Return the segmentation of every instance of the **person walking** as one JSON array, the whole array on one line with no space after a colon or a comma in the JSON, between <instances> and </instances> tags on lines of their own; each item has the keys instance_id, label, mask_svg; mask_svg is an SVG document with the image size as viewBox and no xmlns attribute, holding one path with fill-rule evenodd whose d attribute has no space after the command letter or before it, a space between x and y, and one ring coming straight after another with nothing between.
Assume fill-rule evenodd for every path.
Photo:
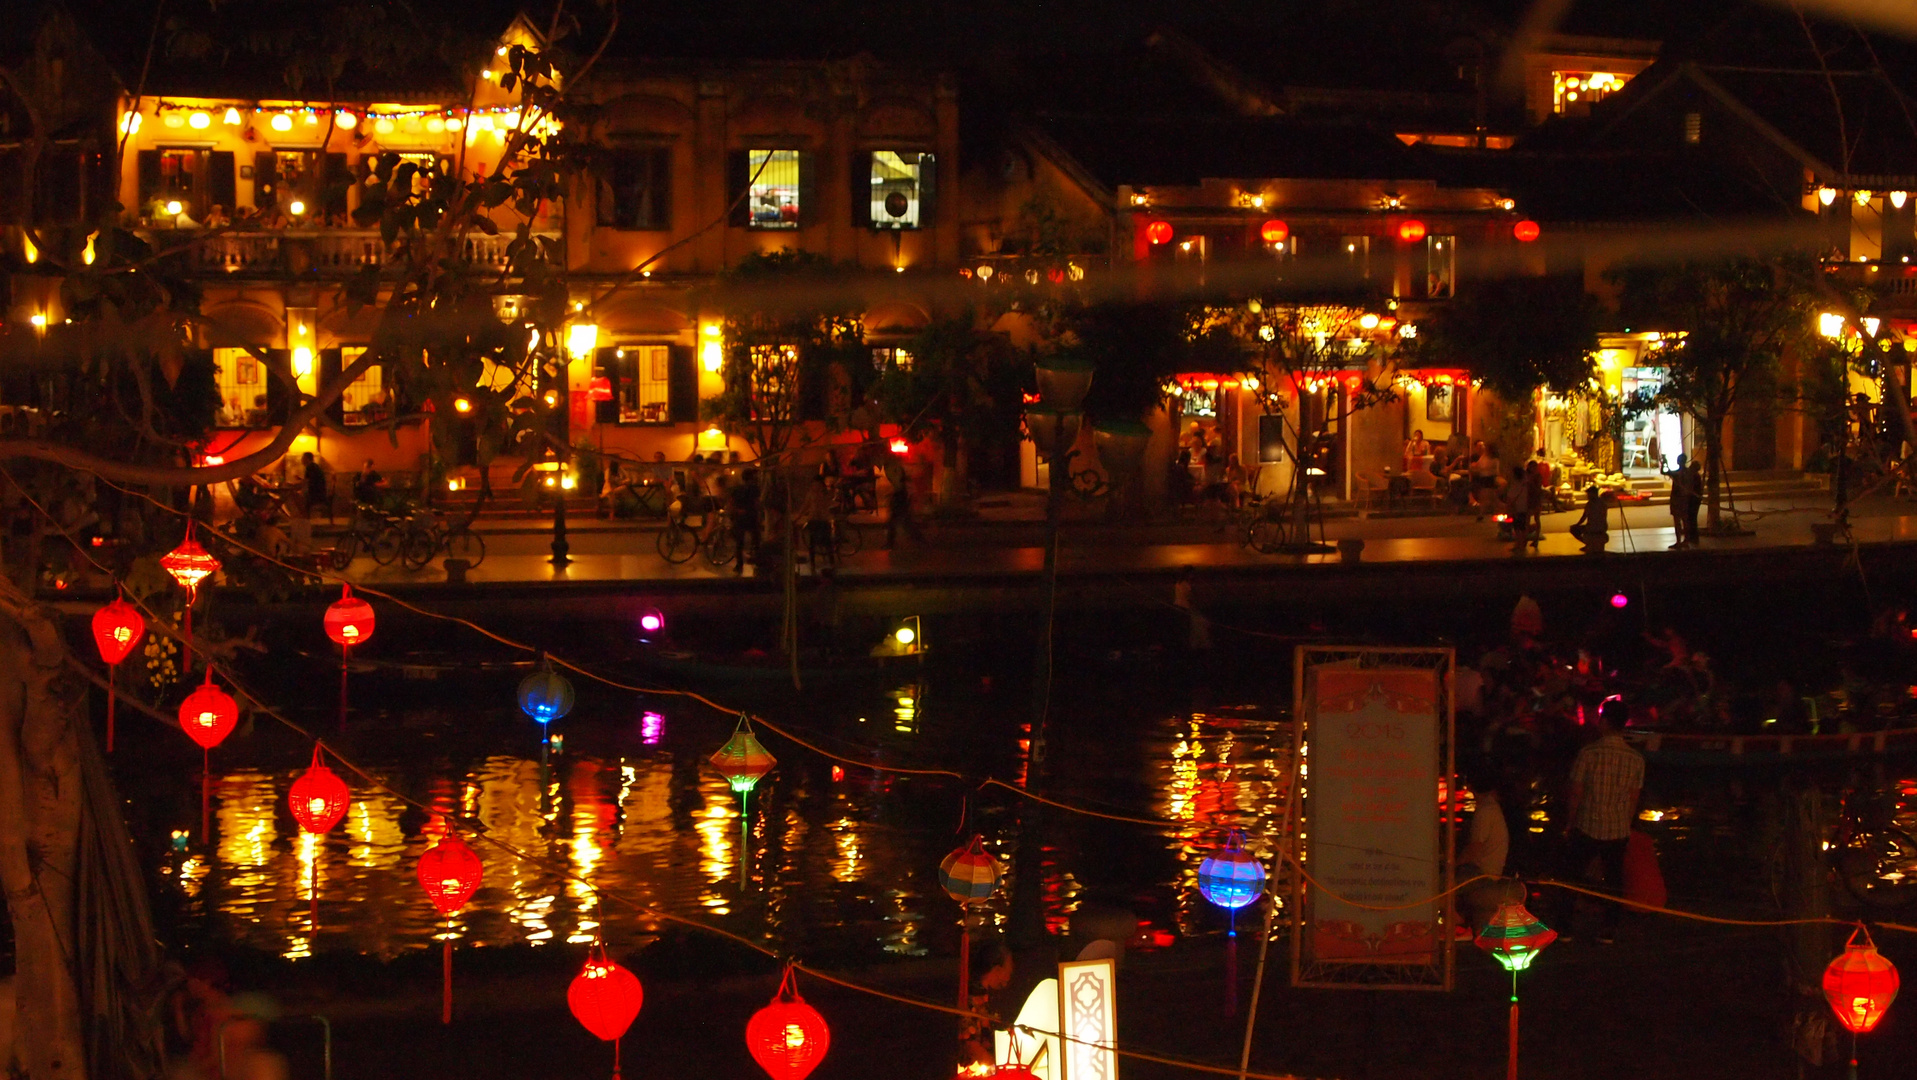
<instances>
[{"instance_id":1,"label":"person walking","mask_svg":"<svg viewBox=\"0 0 1917 1080\"><path fill-rule=\"evenodd\" d=\"M309 520L317 509L325 509L329 522L332 518L327 479L323 467L312 452L307 452L302 455L302 464L304 472L305 513Z\"/></svg>"},{"instance_id":2,"label":"person walking","mask_svg":"<svg viewBox=\"0 0 1917 1080\"><path fill-rule=\"evenodd\" d=\"M895 546L899 530L903 529L914 543L923 545L924 536L913 516L909 477L900 458L895 455L886 462L885 471L890 488L887 519L885 547L889 550Z\"/></svg>"},{"instance_id":3,"label":"person walking","mask_svg":"<svg viewBox=\"0 0 1917 1080\"><path fill-rule=\"evenodd\" d=\"M1695 484L1695 473L1691 471L1688 456L1681 453L1677 456L1675 468L1665 474L1670 480L1669 508L1677 541L1668 547L1673 551L1690 546L1690 534L1686 524L1695 520L1696 511L1691 504L1696 497Z\"/></svg>"},{"instance_id":4,"label":"person walking","mask_svg":"<svg viewBox=\"0 0 1917 1080\"><path fill-rule=\"evenodd\" d=\"M1687 487L1690 495L1685 508L1684 531L1684 540L1689 547L1699 546L1699 533L1698 518L1704 495L1704 485L1700 463L1694 458L1687 463L1680 456L1680 468L1686 472L1688 479Z\"/></svg>"},{"instance_id":5,"label":"person walking","mask_svg":"<svg viewBox=\"0 0 1917 1080\"><path fill-rule=\"evenodd\" d=\"M1579 882L1594 859L1601 867L1604 885L1621 893L1624 885L1624 858L1633 823L1636 818L1645 769L1643 756L1625 741L1622 734L1627 715L1623 700L1614 697L1601 704L1597 716L1598 738L1580 750L1571 769L1567 792L1566 832L1558 871L1562 881ZM1563 941L1573 939L1576 894L1559 888L1554 922ZM1603 926L1598 939L1601 944L1614 944L1622 906L1608 901L1603 904Z\"/></svg>"},{"instance_id":6,"label":"person walking","mask_svg":"<svg viewBox=\"0 0 1917 1080\"><path fill-rule=\"evenodd\" d=\"M735 546L735 574L742 575L747 561L756 559L762 538L760 486L756 468L744 471L742 481L731 489L729 496L729 513Z\"/></svg>"}]
</instances>

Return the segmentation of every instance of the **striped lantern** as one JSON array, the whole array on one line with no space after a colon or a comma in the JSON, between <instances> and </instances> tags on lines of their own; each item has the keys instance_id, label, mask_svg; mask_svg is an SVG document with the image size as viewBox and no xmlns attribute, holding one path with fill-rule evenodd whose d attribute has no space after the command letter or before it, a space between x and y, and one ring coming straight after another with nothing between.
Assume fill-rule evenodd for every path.
<instances>
[{"instance_id":1,"label":"striped lantern","mask_svg":"<svg viewBox=\"0 0 1917 1080\"><path fill-rule=\"evenodd\" d=\"M753 790L759 780L776 767L777 761L756 738L751 729L749 720L742 715L740 724L731 737L709 760L716 771L727 779L732 790L743 795Z\"/></svg>"},{"instance_id":2,"label":"striped lantern","mask_svg":"<svg viewBox=\"0 0 1917 1080\"><path fill-rule=\"evenodd\" d=\"M1557 938L1558 934L1538 920L1521 902L1503 904L1474 939L1475 944L1493 957L1509 972L1525 971L1540 952Z\"/></svg>"},{"instance_id":3,"label":"striped lantern","mask_svg":"<svg viewBox=\"0 0 1917 1080\"><path fill-rule=\"evenodd\" d=\"M1254 902L1264 891L1266 873L1262 864L1244 848L1244 838L1241 830L1233 829L1229 833L1224 847L1202 860L1198 873L1198 889L1210 902L1234 912Z\"/></svg>"},{"instance_id":4,"label":"striped lantern","mask_svg":"<svg viewBox=\"0 0 1917 1080\"><path fill-rule=\"evenodd\" d=\"M953 851L941 863L939 869L939 884L952 898L965 905L980 903L988 899L998 890L1004 875L1003 867L983 849L982 836L975 834L966 846Z\"/></svg>"}]
</instances>

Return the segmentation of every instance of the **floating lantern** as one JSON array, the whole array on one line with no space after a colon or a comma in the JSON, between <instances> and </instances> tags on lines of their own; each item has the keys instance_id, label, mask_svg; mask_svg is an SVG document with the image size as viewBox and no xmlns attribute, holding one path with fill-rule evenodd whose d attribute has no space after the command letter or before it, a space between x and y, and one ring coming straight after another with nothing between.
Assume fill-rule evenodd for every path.
<instances>
[{"instance_id":1,"label":"floating lantern","mask_svg":"<svg viewBox=\"0 0 1917 1080\"><path fill-rule=\"evenodd\" d=\"M452 915L465 905L479 886L483 873L483 866L477 855L457 837L448 832L436 845L421 856L417 869L418 878L433 905L449 922L443 941L443 965L442 1024L450 1024L452 1015Z\"/></svg>"},{"instance_id":2,"label":"floating lantern","mask_svg":"<svg viewBox=\"0 0 1917 1080\"><path fill-rule=\"evenodd\" d=\"M109 753L113 752L115 737L115 710L117 695L117 669L142 638L145 628L144 619L136 609L121 597L117 597L96 612L92 620L92 631L102 659L109 667L109 691L107 705L106 748Z\"/></svg>"},{"instance_id":3,"label":"floating lantern","mask_svg":"<svg viewBox=\"0 0 1917 1080\"><path fill-rule=\"evenodd\" d=\"M553 669L548 658L543 662L541 670L530 675L520 683L517 693L518 705L528 716L543 725L567 715L575 705L575 693L569 681Z\"/></svg>"},{"instance_id":4,"label":"floating lantern","mask_svg":"<svg viewBox=\"0 0 1917 1080\"><path fill-rule=\"evenodd\" d=\"M203 749L202 796L202 841L210 840L210 749L223 741L236 726L238 715L237 702L212 682L212 669L209 663L203 685L189 694L180 706L178 716L181 729Z\"/></svg>"},{"instance_id":5,"label":"floating lantern","mask_svg":"<svg viewBox=\"0 0 1917 1080\"><path fill-rule=\"evenodd\" d=\"M1487 924L1474 939L1475 944L1493 957L1512 975L1512 986L1509 1011L1507 1076L1511 1080L1516 1080L1519 1040L1519 1006L1517 990L1517 974L1528 968L1542 950L1558 937L1557 933L1544 925L1520 902L1502 904Z\"/></svg>"},{"instance_id":6,"label":"floating lantern","mask_svg":"<svg viewBox=\"0 0 1917 1080\"><path fill-rule=\"evenodd\" d=\"M740 876L742 889L747 885L748 875L749 837L749 796L759 780L776 766L776 760L759 742L751 729L749 717L742 712L732 737L708 759L716 771L727 779L730 789L741 796Z\"/></svg>"},{"instance_id":7,"label":"floating lantern","mask_svg":"<svg viewBox=\"0 0 1917 1080\"><path fill-rule=\"evenodd\" d=\"M1169 222L1161 220L1151 221L1146 227L1145 234L1149 243L1155 245L1163 245L1174 238L1174 228Z\"/></svg>"},{"instance_id":8,"label":"floating lantern","mask_svg":"<svg viewBox=\"0 0 1917 1080\"><path fill-rule=\"evenodd\" d=\"M646 635L656 635L663 631L665 624L665 616L657 609L648 609L639 616L639 626Z\"/></svg>"},{"instance_id":9,"label":"floating lantern","mask_svg":"<svg viewBox=\"0 0 1917 1080\"><path fill-rule=\"evenodd\" d=\"M1415 243L1424 239L1427 234L1426 226L1422 221L1415 219L1408 219L1397 225L1396 234L1399 240L1405 243Z\"/></svg>"},{"instance_id":10,"label":"floating lantern","mask_svg":"<svg viewBox=\"0 0 1917 1080\"><path fill-rule=\"evenodd\" d=\"M1881 1021L1897 995L1900 979L1893 964L1879 954L1861 923L1846 944L1845 951L1828 965L1822 981L1824 995L1841 1024L1854 1035L1871 1032ZM1853 1076L1856 1063L1853 1045ZM1857 942L1860 934L1864 939L1862 943Z\"/></svg>"},{"instance_id":11,"label":"floating lantern","mask_svg":"<svg viewBox=\"0 0 1917 1080\"><path fill-rule=\"evenodd\" d=\"M1520 242L1527 243L1537 240L1541 233L1541 229L1537 222L1528 219L1517 222L1513 227L1513 236Z\"/></svg>"},{"instance_id":12,"label":"floating lantern","mask_svg":"<svg viewBox=\"0 0 1917 1080\"><path fill-rule=\"evenodd\" d=\"M1003 879L1003 867L984 850L982 836L975 834L967 845L953 851L939 865L939 879L941 887L955 900L966 905L980 903L989 898L997 891Z\"/></svg>"},{"instance_id":13,"label":"floating lantern","mask_svg":"<svg viewBox=\"0 0 1917 1080\"><path fill-rule=\"evenodd\" d=\"M1628 596L1624 592L1620 591L1613 594L1610 599L1610 605L1615 609L1621 610L1628 606L1629 602Z\"/></svg>"},{"instance_id":14,"label":"floating lantern","mask_svg":"<svg viewBox=\"0 0 1917 1080\"><path fill-rule=\"evenodd\" d=\"M796 990L794 969L787 965L778 993L770 1004L753 1015L747 1025L746 1040L749 1051L755 1060L775 1080L804 1080L817 1066L828 1050L830 1041L829 1027L818 1012L806 1004Z\"/></svg>"},{"instance_id":15,"label":"floating lantern","mask_svg":"<svg viewBox=\"0 0 1917 1080\"><path fill-rule=\"evenodd\" d=\"M1054 284L1062 284L1067 278L1067 272L1062 268L1054 267L1046 270L1046 276L1049 281Z\"/></svg>"},{"instance_id":16,"label":"floating lantern","mask_svg":"<svg viewBox=\"0 0 1917 1080\"><path fill-rule=\"evenodd\" d=\"M1288 225L1284 220L1272 219L1264 222L1260 229L1260 236L1263 241L1270 244L1280 244L1285 242L1289 235Z\"/></svg>"},{"instance_id":17,"label":"floating lantern","mask_svg":"<svg viewBox=\"0 0 1917 1080\"><path fill-rule=\"evenodd\" d=\"M1254 902L1264 891L1266 873L1262 864L1244 848L1244 838L1241 830L1233 829L1229 833L1224 847L1201 861L1198 873L1198 889L1210 902L1234 912Z\"/></svg>"},{"instance_id":18,"label":"floating lantern","mask_svg":"<svg viewBox=\"0 0 1917 1080\"><path fill-rule=\"evenodd\" d=\"M375 613L370 604L352 595L350 584L344 584L341 599L328 606L324 616L324 629L329 638L344 648L362 644L370 638L375 628Z\"/></svg>"},{"instance_id":19,"label":"floating lantern","mask_svg":"<svg viewBox=\"0 0 1917 1080\"><path fill-rule=\"evenodd\" d=\"M568 987L567 998L569 1009L578 1021L597 1038L614 1044L615 1055L613 1078L620 1077L619 1057L620 1041L640 1011L643 1003L643 987L634 974L608 957L602 945L595 945L593 953Z\"/></svg>"},{"instance_id":20,"label":"floating lantern","mask_svg":"<svg viewBox=\"0 0 1917 1080\"><path fill-rule=\"evenodd\" d=\"M316 743L310 768L292 783L288 796L290 812L303 831L318 836L330 832L344 816L350 803L350 790L343 780L323 763L321 744ZM312 932L318 932L317 903L319 888L319 860L316 853L311 865L311 879L309 885L309 918Z\"/></svg>"}]
</instances>

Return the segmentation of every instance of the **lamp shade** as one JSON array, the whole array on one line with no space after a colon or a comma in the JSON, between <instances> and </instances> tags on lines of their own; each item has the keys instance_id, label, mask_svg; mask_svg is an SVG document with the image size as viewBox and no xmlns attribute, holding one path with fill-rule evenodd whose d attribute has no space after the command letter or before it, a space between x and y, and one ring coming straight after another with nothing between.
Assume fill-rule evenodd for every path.
<instances>
[{"instance_id":1,"label":"lamp shade","mask_svg":"<svg viewBox=\"0 0 1917 1080\"><path fill-rule=\"evenodd\" d=\"M1154 245L1161 245L1173 239L1175 231L1170 222L1162 220L1156 220L1151 222L1146 226L1145 233L1147 240Z\"/></svg>"},{"instance_id":2,"label":"lamp shade","mask_svg":"<svg viewBox=\"0 0 1917 1080\"><path fill-rule=\"evenodd\" d=\"M1557 933L1544 925L1520 902L1503 904L1474 939L1475 945L1492 955L1507 971L1521 971L1527 969L1541 950L1557 938Z\"/></svg>"},{"instance_id":3,"label":"lamp shade","mask_svg":"<svg viewBox=\"0 0 1917 1080\"><path fill-rule=\"evenodd\" d=\"M1198 873L1198 885L1201 893L1212 903L1231 910L1240 909L1254 902L1264 891L1266 873L1262 864L1244 848L1243 834L1234 828L1221 849L1201 861Z\"/></svg>"},{"instance_id":4,"label":"lamp shade","mask_svg":"<svg viewBox=\"0 0 1917 1080\"><path fill-rule=\"evenodd\" d=\"M519 706L529 717L543 725L569 714L575 703L575 693L569 681L552 668L548 660L538 672L533 673L520 683L517 693Z\"/></svg>"},{"instance_id":5,"label":"lamp shade","mask_svg":"<svg viewBox=\"0 0 1917 1080\"><path fill-rule=\"evenodd\" d=\"M749 722L742 716L740 724L729 740L708 759L716 771L727 779L733 791L742 793L751 791L759 780L776 766L776 760L756 738L749 726Z\"/></svg>"},{"instance_id":6,"label":"lamp shade","mask_svg":"<svg viewBox=\"0 0 1917 1080\"><path fill-rule=\"evenodd\" d=\"M788 968L778 993L770 1004L753 1015L747 1024L746 1041L754 1060L775 1080L802 1080L814 1070L827 1052L830 1041L829 1027L818 1012L806 1004L796 990L792 971Z\"/></svg>"},{"instance_id":7,"label":"lamp shade","mask_svg":"<svg viewBox=\"0 0 1917 1080\"><path fill-rule=\"evenodd\" d=\"M350 790L341 778L323 763L321 748L316 744L310 768L295 780L289 792L289 806L291 813L303 831L314 834L328 833L344 817L350 802Z\"/></svg>"},{"instance_id":8,"label":"lamp shade","mask_svg":"<svg viewBox=\"0 0 1917 1080\"><path fill-rule=\"evenodd\" d=\"M1260 229L1260 235L1262 240L1267 243L1274 244L1282 243L1288 239L1289 231L1287 222L1277 219L1271 219L1264 222Z\"/></svg>"},{"instance_id":9,"label":"lamp shade","mask_svg":"<svg viewBox=\"0 0 1917 1080\"><path fill-rule=\"evenodd\" d=\"M180 706L179 720L182 730L199 745L208 750L220 744L232 731L237 724L238 712L236 701L212 682L212 674L209 668L205 683L187 696Z\"/></svg>"},{"instance_id":10,"label":"lamp shade","mask_svg":"<svg viewBox=\"0 0 1917 1080\"><path fill-rule=\"evenodd\" d=\"M1515 223L1512 230L1514 238L1520 242L1527 243L1537 240L1541 234L1541 229L1537 222L1527 219Z\"/></svg>"},{"instance_id":11,"label":"lamp shade","mask_svg":"<svg viewBox=\"0 0 1917 1080\"><path fill-rule=\"evenodd\" d=\"M1840 1023L1848 1030L1856 1034L1868 1033L1880 1023L1897 994L1900 983L1897 971L1890 961L1880 955L1866 934L1862 944L1856 939L1863 932L1861 927L1852 936L1844 951L1827 966L1822 983L1825 996Z\"/></svg>"},{"instance_id":12,"label":"lamp shade","mask_svg":"<svg viewBox=\"0 0 1917 1080\"><path fill-rule=\"evenodd\" d=\"M483 866L477 855L456 836L449 833L421 856L417 870L419 880L431 901L442 916L449 916L464 906L482 882Z\"/></svg>"},{"instance_id":13,"label":"lamp shade","mask_svg":"<svg viewBox=\"0 0 1917 1080\"><path fill-rule=\"evenodd\" d=\"M1082 420L1082 414L1075 412L1062 412L1049 408L1036 406L1027 409L1025 417L1026 427L1040 457L1049 461L1060 444L1068 450L1075 443Z\"/></svg>"},{"instance_id":14,"label":"lamp shade","mask_svg":"<svg viewBox=\"0 0 1917 1080\"><path fill-rule=\"evenodd\" d=\"M984 850L982 837L975 834L967 845L951 852L941 863L939 869L940 886L954 899L966 905L983 902L997 891L1003 879L1003 870L1000 864Z\"/></svg>"},{"instance_id":15,"label":"lamp shade","mask_svg":"<svg viewBox=\"0 0 1917 1080\"><path fill-rule=\"evenodd\" d=\"M94 638L103 661L110 665L116 665L123 661L138 644L145 631L144 620L137 608L118 597L94 613L91 626Z\"/></svg>"},{"instance_id":16,"label":"lamp shade","mask_svg":"<svg viewBox=\"0 0 1917 1080\"><path fill-rule=\"evenodd\" d=\"M567 1000L570 1011L589 1032L603 1041L615 1041L623 1037L640 1011L643 1003L643 990L640 981L631 971L611 960L601 947L597 947L568 987Z\"/></svg>"},{"instance_id":17,"label":"lamp shade","mask_svg":"<svg viewBox=\"0 0 1917 1080\"><path fill-rule=\"evenodd\" d=\"M1414 243L1425 239L1427 232L1426 226L1422 221L1415 219L1408 219L1403 221L1397 226L1396 233L1399 240L1405 243Z\"/></svg>"},{"instance_id":18,"label":"lamp shade","mask_svg":"<svg viewBox=\"0 0 1917 1080\"><path fill-rule=\"evenodd\" d=\"M350 585L344 585L341 599L329 605L324 616L324 629L330 639L341 646L357 646L368 640L373 633L375 622L374 610L367 602L352 595Z\"/></svg>"},{"instance_id":19,"label":"lamp shade","mask_svg":"<svg viewBox=\"0 0 1917 1080\"><path fill-rule=\"evenodd\" d=\"M180 545L161 558L160 564L180 585L188 589L190 595L196 596L198 584L221 568L220 562L194 539L190 532Z\"/></svg>"}]
</instances>

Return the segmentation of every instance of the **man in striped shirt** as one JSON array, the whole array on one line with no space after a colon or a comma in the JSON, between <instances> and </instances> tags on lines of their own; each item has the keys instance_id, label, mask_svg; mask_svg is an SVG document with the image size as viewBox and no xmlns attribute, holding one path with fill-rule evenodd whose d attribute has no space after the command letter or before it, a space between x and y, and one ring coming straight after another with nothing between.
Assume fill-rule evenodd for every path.
<instances>
[{"instance_id":1,"label":"man in striped shirt","mask_svg":"<svg viewBox=\"0 0 1917 1080\"><path fill-rule=\"evenodd\" d=\"M1579 882L1594 859L1601 865L1604 886L1623 892L1625 851L1637 810L1645 769L1643 757L1621 737L1627 714L1622 699L1613 698L1600 705L1597 722L1598 738L1579 751L1570 773L1567 795L1567 831L1559 874L1566 882ZM1562 939L1571 940L1576 895L1561 889L1556 921ZM1605 901L1603 927L1598 941L1603 944L1614 943L1622 905Z\"/></svg>"}]
</instances>

